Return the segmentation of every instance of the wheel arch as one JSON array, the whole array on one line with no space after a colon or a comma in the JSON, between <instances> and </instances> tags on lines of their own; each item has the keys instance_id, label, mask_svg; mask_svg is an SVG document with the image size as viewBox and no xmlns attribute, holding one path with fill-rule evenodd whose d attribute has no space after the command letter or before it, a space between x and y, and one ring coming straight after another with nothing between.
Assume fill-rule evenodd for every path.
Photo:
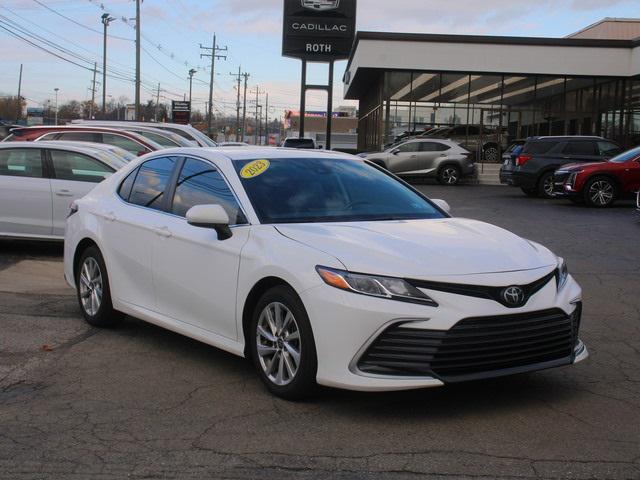
<instances>
[{"instance_id":1,"label":"wheel arch","mask_svg":"<svg viewBox=\"0 0 640 480\"><path fill-rule=\"evenodd\" d=\"M95 246L98 250L102 251L96 241L89 237L84 237L76 246L74 253L73 262L73 268L74 282L77 276L78 266L82 254L88 247Z\"/></svg>"},{"instance_id":2,"label":"wheel arch","mask_svg":"<svg viewBox=\"0 0 640 480\"><path fill-rule=\"evenodd\" d=\"M244 354L245 358L249 358L250 353L248 350L250 344L248 334L249 336L249 327L251 323L253 311L258 301L263 294L270 289L277 286L284 286L289 288L297 294L297 292L291 284L282 278L277 276L267 276L258 281L249 292L244 302L242 313L242 337L244 340Z\"/></svg>"}]
</instances>

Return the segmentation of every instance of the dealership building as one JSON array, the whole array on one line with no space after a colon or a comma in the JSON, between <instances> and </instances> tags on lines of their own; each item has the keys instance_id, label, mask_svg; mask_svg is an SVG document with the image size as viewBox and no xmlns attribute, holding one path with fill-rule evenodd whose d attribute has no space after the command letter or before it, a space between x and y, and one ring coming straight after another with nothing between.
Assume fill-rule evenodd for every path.
<instances>
[{"instance_id":1,"label":"dealership building","mask_svg":"<svg viewBox=\"0 0 640 480\"><path fill-rule=\"evenodd\" d=\"M505 147L508 141L536 135L601 135L629 147L640 143L640 20L607 18L565 38L543 38L362 32L357 33L344 77L345 99L359 100L358 147L362 151L380 149L400 133L433 127L458 126L469 136L485 136L481 145L492 141Z\"/></svg>"}]
</instances>

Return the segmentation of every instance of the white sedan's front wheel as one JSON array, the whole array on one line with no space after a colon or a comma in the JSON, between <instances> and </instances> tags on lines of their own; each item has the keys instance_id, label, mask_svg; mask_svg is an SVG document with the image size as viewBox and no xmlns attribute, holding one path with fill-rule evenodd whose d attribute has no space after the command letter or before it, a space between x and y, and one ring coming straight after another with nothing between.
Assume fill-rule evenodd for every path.
<instances>
[{"instance_id":1,"label":"white sedan's front wheel","mask_svg":"<svg viewBox=\"0 0 640 480\"><path fill-rule=\"evenodd\" d=\"M259 375L269 390L275 395L290 400L297 400L312 394L316 386L315 379L317 368L316 350L309 320L301 300L293 290L285 286L277 286L267 291L259 300L253 314L250 333L250 344L253 361Z\"/></svg>"}]
</instances>

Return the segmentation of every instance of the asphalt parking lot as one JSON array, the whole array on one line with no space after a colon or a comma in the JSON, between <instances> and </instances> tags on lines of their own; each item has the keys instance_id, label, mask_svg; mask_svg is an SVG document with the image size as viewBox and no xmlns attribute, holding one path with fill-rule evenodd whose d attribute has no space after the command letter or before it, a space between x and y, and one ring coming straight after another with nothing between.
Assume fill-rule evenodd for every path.
<instances>
[{"instance_id":1,"label":"asphalt parking lot","mask_svg":"<svg viewBox=\"0 0 640 480\"><path fill-rule=\"evenodd\" d=\"M570 271L583 286L585 307L581 335L592 356L580 365L532 374L430 390L377 394L324 390L315 400L291 404L268 395L247 361L130 317L114 330L92 329L81 320L74 294L63 281L60 246L0 242L0 479L234 478L329 479L502 478L640 479L640 221L632 215L632 202L623 202L609 210L591 210L563 202L527 199L516 188L471 186L447 188L429 184L420 186L430 197L447 199L455 215L489 221L544 244L567 259Z\"/></svg>"}]
</instances>

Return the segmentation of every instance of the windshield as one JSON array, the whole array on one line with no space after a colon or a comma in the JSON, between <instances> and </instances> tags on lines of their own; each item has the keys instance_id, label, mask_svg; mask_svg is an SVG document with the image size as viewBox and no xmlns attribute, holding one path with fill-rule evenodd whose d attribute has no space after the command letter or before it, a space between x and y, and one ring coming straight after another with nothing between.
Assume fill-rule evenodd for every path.
<instances>
[{"instance_id":1,"label":"windshield","mask_svg":"<svg viewBox=\"0 0 640 480\"><path fill-rule=\"evenodd\" d=\"M355 221L373 221L445 218L444 214L418 193L391 176L364 162L331 158L286 158L288 159L235 160L234 166L261 223L309 223Z\"/></svg>"},{"instance_id":2,"label":"windshield","mask_svg":"<svg viewBox=\"0 0 640 480\"><path fill-rule=\"evenodd\" d=\"M622 153L619 155L609 160L609 162L618 163L624 163L634 159L640 157L640 147L637 147Z\"/></svg>"}]
</instances>

